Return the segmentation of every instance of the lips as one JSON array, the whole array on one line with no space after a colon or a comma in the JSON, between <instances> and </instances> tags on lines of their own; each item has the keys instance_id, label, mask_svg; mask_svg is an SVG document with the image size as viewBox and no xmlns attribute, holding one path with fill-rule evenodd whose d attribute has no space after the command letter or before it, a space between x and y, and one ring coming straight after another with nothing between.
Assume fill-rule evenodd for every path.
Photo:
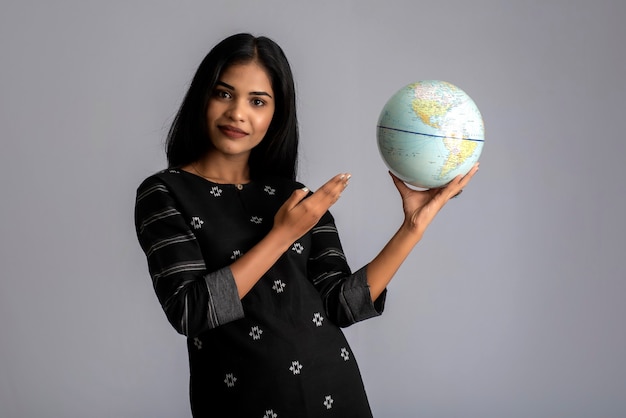
<instances>
[{"instance_id":1,"label":"lips","mask_svg":"<svg viewBox=\"0 0 626 418\"><path fill-rule=\"evenodd\" d=\"M241 138L247 135L248 135L247 132L233 126L227 125L220 125L222 126L218 126L219 130L226 136L232 139L236 139Z\"/></svg>"}]
</instances>

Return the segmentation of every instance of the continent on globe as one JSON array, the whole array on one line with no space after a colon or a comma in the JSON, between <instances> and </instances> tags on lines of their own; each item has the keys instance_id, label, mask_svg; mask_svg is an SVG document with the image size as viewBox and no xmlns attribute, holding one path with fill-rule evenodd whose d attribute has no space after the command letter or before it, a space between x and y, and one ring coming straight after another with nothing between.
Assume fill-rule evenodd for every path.
<instances>
[{"instance_id":1,"label":"continent on globe","mask_svg":"<svg viewBox=\"0 0 626 418\"><path fill-rule=\"evenodd\" d=\"M377 142L382 159L390 170L402 180L417 187L427 188L442 187L459 174L466 174L478 159L482 151L484 140L484 125L482 117L475 103L463 90L448 82L435 80L425 80L407 85L391 97L382 109L377 126Z\"/></svg>"}]
</instances>

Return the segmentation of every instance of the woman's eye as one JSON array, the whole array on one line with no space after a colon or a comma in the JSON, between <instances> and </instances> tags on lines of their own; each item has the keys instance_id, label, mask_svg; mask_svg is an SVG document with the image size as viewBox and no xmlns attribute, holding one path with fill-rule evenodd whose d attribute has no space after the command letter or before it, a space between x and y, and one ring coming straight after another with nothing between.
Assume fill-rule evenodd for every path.
<instances>
[{"instance_id":1,"label":"woman's eye","mask_svg":"<svg viewBox=\"0 0 626 418\"><path fill-rule=\"evenodd\" d=\"M261 106L265 105L265 102L262 100L257 98L253 98L255 99L252 99L252 104L255 106Z\"/></svg>"},{"instance_id":2,"label":"woman's eye","mask_svg":"<svg viewBox=\"0 0 626 418\"><path fill-rule=\"evenodd\" d=\"M222 90L217 90L215 93L216 97L224 99L227 99L231 98L231 94L229 92Z\"/></svg>"}]
</instances>

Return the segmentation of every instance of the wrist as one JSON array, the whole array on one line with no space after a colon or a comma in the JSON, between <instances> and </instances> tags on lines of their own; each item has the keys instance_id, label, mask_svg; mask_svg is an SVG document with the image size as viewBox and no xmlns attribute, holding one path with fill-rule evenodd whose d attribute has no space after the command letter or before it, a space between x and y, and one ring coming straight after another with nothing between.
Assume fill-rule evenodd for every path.
<instances>
[{"instance_id":1,"label":"wrist","mask_svg":"<svg viewBox=\"0 0 626 418\"><path fill-rule=\"evenodd\" d=\"M295 240L290 235L285 233L282 229L272 228L263 240L265 241L273 248L281 254L287 251L291 246Z\"/></svg>"},{"instance_id":2,"label":"wrist","mask_svg":"<svg viewBox=\"0 0 626 418\"><path fill-rule=\"evenodd\" d=\"M423 237L424 230L421 228L414 222L410 219L405 219L405 220L400 227L397 233L399 236L416 243Z\"/></svg>"}]
</instances>

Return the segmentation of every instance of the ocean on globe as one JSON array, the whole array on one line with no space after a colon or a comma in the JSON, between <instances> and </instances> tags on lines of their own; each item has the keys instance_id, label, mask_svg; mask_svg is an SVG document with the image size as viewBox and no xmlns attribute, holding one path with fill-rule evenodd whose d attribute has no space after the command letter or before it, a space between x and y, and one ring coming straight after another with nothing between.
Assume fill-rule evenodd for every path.
<instances>
[{"instance_id":1,"label":"ocean on globe","mask_svg":"<svg viewBox=\"0 0 626 418\"><path fill-rule=\"evenodd\" d=\"M425 80L410 84L401 89L390 98L382 109L377 126L377 139L379 151L383 160L392 173L407 183L422 188L437 188L445 185L460 174L465 175L478 160L483 148L484 140L484 124L480 111L474 102L463 90L448 82L436 80Z\"/></svg>"}]
</instances>

